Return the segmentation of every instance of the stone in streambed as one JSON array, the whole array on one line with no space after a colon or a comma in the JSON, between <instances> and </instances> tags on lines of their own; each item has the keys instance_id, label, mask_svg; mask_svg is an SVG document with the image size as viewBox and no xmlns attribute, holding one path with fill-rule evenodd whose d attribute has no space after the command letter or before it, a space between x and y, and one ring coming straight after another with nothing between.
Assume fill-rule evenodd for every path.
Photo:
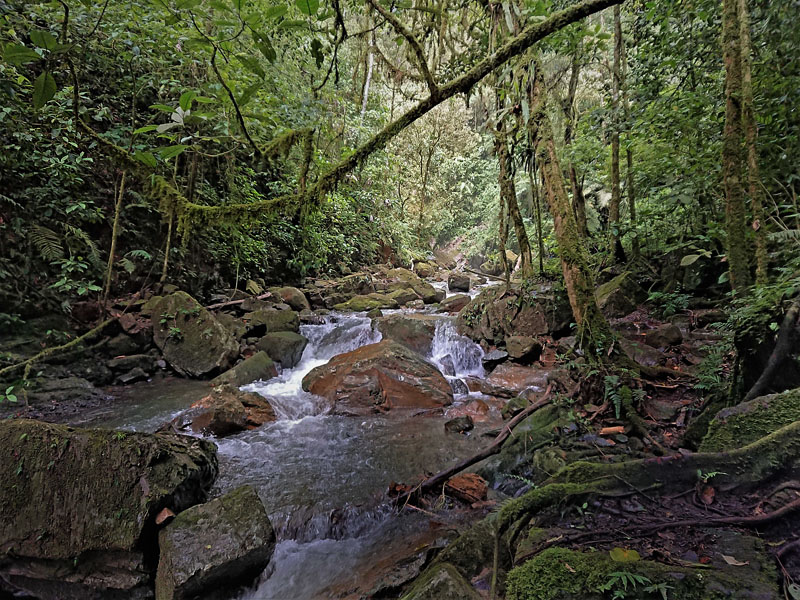
<instances>
[{"instance_id":1,"label":"stone in streambed","mask_svg":"<svg viewBox=\"0 0 800 600\"><path fill-rule=\"evenodd\" d=\"M251 486L243 486L205 504L193 507L181 513L159 533L160 558L156 578L156 600L187 600L229 597L232 589L251 583L268 565L275 547L275 535L263 504Z\"/></svg>"},{"instance_id":2,"label":"stone in streambed","mask_svg":"<svg viewBox=\"0 0 800 600\"><path fill-rule=\"evenodd\" d=\"M251 337L260 337L272 332L285 331L299 332L299 324L300 320L297 312L290 310L272 309L260 310L245 314L243 318L247 328L247 335Z\"/></svg>"},{"instance_id":3,"label":"stone in streambed","mask_svg":"<svg viewBox=\"0 0 800 600\"><path fill-rule=\"evenodd\" d=\"M441 300L440 305L442 310L453 314L457 313L467 306L472 299L466 294L457 294Z\"/></svg>"},{"instance_id":4,"label":"stone in streambed","mask_svg":"<svg viewBox=\"0 0 800 600\"><path fill-rule=\"evenodd\" d=\"M505 338L506 349L509 355L512 359L531 362L537 360L541 354L543 346L537 339L530 336L522 336L516 335Z\"/></svg>"},{"instance_id":5,"label":"stone in streambed","mask_svg":"<svg viewBox=\"0 0 800 600\"><path fill-rule=\"evenodd\" d=\"M445 431L452 433L466 433L474 428L474 423L472 418L468 415L457 417L448 421L444 425Z\"/></svg>"},{"instance_id":6,"label":"stone in streambed","mask_svg":"<svg viewBox=\"0 0 800 600\"><path fill-rule=\"evenodd\" d=\"M393 309L398 307L398 303L386 294L376 293L372 293L368 295L357 295L342 303L336 304L333 308L338 311L359 312L369 311L375 309Z\"/></svg>"},{"instance_id":7,"label":"stone in streambed","mask_svg":"<svg viewBox=\"0 0 800 600\"><path fill-rule=\"evenodd\" d=\"M298 333L285 331L287 332L275 332L266 334L256 345L256 349L266 352L272 360L279 362L283 368L287 369L296 366L300 361L308 341L308 339Z\"/></svg>"},{"instance_id":8,"label":"stone in streambed","mask_svg":"<svg viewBox=\"0 0 800 600\"><path fill-rule=\"evenodd\" d=\"M384 339L390 339L402 343L414 351L424 356L430 354L437 323L443 318L432 315L418 314L396 314L376 319L376 325Z\"/></svg>"},{"instance_id":9,"label":"stone in streambed","mask_svg":"<svg viewBox=\"0 0 800 600\"><path fill-rule=\"evenodd\" d=\"M216 387L207 395L172 420L171 426L179 431L189 428L196 433L208 434L221 437L257 427L276 420L276 415L269 401L257 393L244 391L229 385L221 385Z\"/></svg>"},{"instance_id":10,"label":"stone in streambed","mask_svg":"<svg viewBox=\"0 0 800 600\"><path fill-rule=\"evenodd\" d=\"M671 346L679 345L683 340L683 336L681 331L675 324L666 324L645 333L645 343L650 346L656 348L665 348Z\"/></svg>"},{"instance_id":11,"label":"stone in streambed","mask_svg":"<svg viewBox=\"0 0 800 600\"><path fill-rule=\"evenodd\" d=\"M325 365L314 368L303 380L303 389L327 399L334 404L334 414L366 415L398 408L438 408L452 403L453 395L449 384L436 367L402 344L391 340L385 340L336 356Z\"/></svg>"},{"instance_id":12,"label":"stone in streambed","mask_svg":"<svg viewBox=\"0 0 800 600\"><path fill-rule=\"evenodd\" d=\"M75 428L27 420L0 421L0 446L14 451L0 463L0 477L10 485L0 485L0 590L45 600L146 598L151 594L151 573L144 557L156 555L155 518L165 506L176 513L204 500L217 474L216 447L211 443L191 437Z\"/></svg>"},{"instance_id":13,"label":"stone in streambed","mask_svg":"<svg viewBox=\"0 0 800 600\"><path fill-rule=\"evenodd\" d=\"M216 386L224 384L236 386L242 386L260 380L268 380L278 375L277 370L272 359L264 351L260 351L218 376L212 380L212 384Z\"/></svg>"},{"instance_id":14,"label":"stone in streambed","mask_svg":"<svg viewBox=\"0 0 800 600\"><path fill-rule=\"evenodd\" d=\"M469 292L471 285L471 280L469 276L463 273L451 273L448 278L447 282L448 284L448 288L451 292L456 291Z\"/></svg>"},{"instance_id":15,"label":"stone in streambed","mask_svg":"<svg viewBox=\"0 0 800 600\"><path fill-rule=\"evenodd\" d=\"M507 352L498 349L494 349L483 356L482 363L486 370L490 371L508 359L509 355Z\"/></svg>"}]
</instances>

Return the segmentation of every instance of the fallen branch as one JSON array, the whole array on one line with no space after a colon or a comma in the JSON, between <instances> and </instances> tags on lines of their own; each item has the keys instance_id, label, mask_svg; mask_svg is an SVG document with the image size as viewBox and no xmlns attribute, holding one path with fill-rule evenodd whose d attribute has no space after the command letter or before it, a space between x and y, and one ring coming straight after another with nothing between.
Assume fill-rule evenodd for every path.
<instances>
[{"instance_id":1,"label":"fallen branch","mask_svg":"<svg viewBox=\"0 0 800 600\"><path fill-rule=\"evenodd\" d=\"M492 275L474 270L467 268L463 268L464 271L483 277L496 280L498 281L505 282L505 278Z\"/></svg>"},{"instance_id":2,"label":"fallen branch","mask_svg":"<svg viewBox=\"0 0 800 600\"><path fill-rule=\"evenodd\" d=\"M242 299L240 300L228 301L207 306L205 308L209 310L214 310L230 306L238 305L243 303L248 300L262 300L272 296L271 292L267 292L255 297Z\"/></svg>"},{"instance_id":3,"label":"fallen branch","mask_svg":"<svg viewBox=\"0 0 800 600\"><path fill-rule=\"evenodd\" d=\"M443 484L453 476L467 468L495 454L499 453L505 440L511 435L514 428L536 411L550 403L549 397L552 387L552 382L543 394L542 398L533 403L513 418L508 423L495 438L491 445L480 452L459 462L455 465L440 472L426 479L412 490L404 493L397 500L398 505L407 503L413 494L423 495L426 491Z\"/></svg>"}]
</instances>

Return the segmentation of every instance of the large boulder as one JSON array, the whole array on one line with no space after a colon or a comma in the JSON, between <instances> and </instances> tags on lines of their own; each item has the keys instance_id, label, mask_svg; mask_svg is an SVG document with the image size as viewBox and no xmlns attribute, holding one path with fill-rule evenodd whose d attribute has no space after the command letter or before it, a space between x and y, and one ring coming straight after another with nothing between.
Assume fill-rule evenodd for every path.
<instances>
[{"instance_id":1,"label":"large boulder","mask_svg":"<svg viewBox=\"0 0 800 600\"><path fill-rule=\"evenodd\" d=\"M420 298L411 288L399 288L387 294L388 297L395 301L398 305L403 306Z\"/></svg>"},{"instance_id":2,"label":"large boulder","mask_svg":"<svg viewBox=\"0 0 800 600\"><path fill-rule=\"evenodd\" d=\"M205 504L193 507L181 513L159 533L160 555L156 578L156 600L189 600L210 598L230 596L231 588L249 584L262 572L271 559L275 545L275 535L264 505L252 487L243 486Z\"/></svg>"},{"instance_id":3,"label":"large boulder","mask_svg":"<svg viewBox=\"0 0 800 600\"><path fill-rule=\"evenodd\" d=\"M286 331L269 333L260 339L256 345L257 349L266 353L271 359L280 363L283 368L292 368L297 365L300 361L308 341L308 339L298 333Z\"/></svg>"},{"instance_id":4,"label":"large boulder","mask_svg":"<svg viewBox=\"0 0 800 600\"><path fill-rule=\"evenodd\" d=\"M414 264L414 270L419 277L423 278L427 278L431 277L435 274L436 268L432 264L425 262L421 261Z\"/></svg>"},{"instance_id":5,"label":"large boulder","mask_svg":"<svg viewBox=\"0 0 800 600\"><path fill-rule=\"evenodd\" d=\"M270 290L273 295L289 306L293 310L299 312L306 310L310 310L310 304L304 293L299 288L288 286L284 286L286 287L274 288Z\"/></svg>"},{"instance_id":6,"label":"large boulder","mask_svg":"<svg viewBox=\"0 0 800 600\"><path fill-rule=\"evenodd\" d=\"M514 335L506 338L505 343L508 354L512 359L523 361L533 361L538 359L541 354L543 346L536 338L528 336Z\"/></svg>"},{"instance_id":7,"label":"large boulder","mask_svg":"<svg viewBox=\"0 0 800 600\"><path fill-rule=\"evenodd\" d=\"M438 563L427 570L416 582L408 594L403 596L402 600L479 600L482 598L475 589L459 572L454 566L446 563Z\"/></svg>"},{"instance_id":8,"label":"large boulder","mask_svg":"<svg viewBox=\"0 0 800 600\"><path fill-rule=\"evenodd\" d=\"M141 598L149 596L151 574L147 559L157 554L156 515L165 508L177 513L204 500L218 472L215 445L199 439L169 434L147 434L94 429L80 429L28 420L8 420L0 422L0 446L5 454L0 463L0 476L5 483L0 490L0 589L45 600Z\"/></svg>"},{"instance_id":9,"label":"large boulder","mask_svg":"<svg viewBox=\"0 0 800 600\"><path fill-rule=\"evenodd\" d=\"M430 355L437 324L443 317L415 313L405 314L401 313L382 317L375 320L377 328L382 334L383 339L390 339L402 343L414 351L424 356Z\"/></svg>"},{"instance_id":10,"label":"large boulder","mask_svg":"<svg viewBox=\"0 0 800 600\"><path fill-rule=\"evenodd\" d=\"M273 361L266 352L259 351L227 371L221 374L212 380L212 385L219 385L226 384L236 386L242 386L260 380L268 380L278 375L277 369Z\"/></svg>"},{"instance_id":11,"label":"large boulder","mask_svg":"<svg viewBox=\"0 0 800 600\"><path fill-rule=\"evenodd\" d=\"M423 300L425 304L430 304L438 301L438 297L437 290L431 284L424 281L416 274L407 269L401 268L397 268L387 271L386 276L391 282L387 285L390 292L397 289L410 288Z\"/></svg>"},{"instance_id":12,"label":"large boulder","mask_svg":"<svg viewBox=\"0 0 800 600\"><path fill-rule=\"evenodd\" d=\"M247 336L260 337L272 332L285 331L299 332L299 326L300 322L298 312L291 310L266 309L247 313L243 318L247 327Z\"/></svg>"},{"instance_id":13,"label":"large boulder","mask_svg":"<svg viewBox=\"0 0 800 600\"><path fill-rule=\"evenodd\" d=\"M446 298L440 302L441 309L452 314L455 314L459 312L468 305L471 300L470 296L466 294L456 294Z\"/></svg>"},{"instance_id":14,"label":"large boulder","mask_svg":"<svg viewBox=\"0 0 800 600\"><path fill-rule=\"evenodd\" d=\"M643 302L646 298L647 294L636 281L630 272L624 272L596 289L596 296L599 307L605 316L609 318L623 317L634 311L639 303Z\"/></svg>"},{"instance_id":15,"label":"large boulder","mask_svg":"<svg viewBox=\"0 0 800 600\"><path fill-rule=\"evenodd\" d=\"M504 343L506 337L514 335L535 337L566 331L573 317L569 305L566 292L562 290L524 290L514 286L504 293L505 287L497 286L488 288L476 296L459 314L457 322L458 332L478 342L484 342L490 346Z\"/></svg>"},{"instance_id":16,"label":"large boulder","mask_svg":"<svg viewBox=\"0 0 800 600\"><path fill-rule=\"evenodd\" d=\"M467 274L463 273L454 272L449 275L447 282L449 291L456 291L469 292L471 285L471 279Z\"/></svg>"},{"instance_id":17,"label":"large boulder","mask_svg":"<svg viewBox=\"0 0 800 600\"><path fill-rule=\"evenodd\" d=\"M191 429L194 433L208 434L220 437L240 432L246 429L254 429L266 423L275 421L277 417L273 408L269 401L257 393L243 391L231 385L220 385L213 388L211 392L195 403L187 410L178 415L168 424L162 427L163 431L168 429L183 430Z\"/></svg>"},{"instance_id":18,"label":"large boulder","mask_svg":"<svg viewBox=\"0 0 800 600\"><path fill-rule=\"evenodd\" d=\"M224 370L238 353L239 346L230 331L217 320L212 313L203 307L193 298L184 292L176 292L162 298L155 304L152 318L154 342L161 351L166 361L178 372L187 376L200 377L216 371Z\"/></svg>"},{"instance_id":19,"label":"large boulder","mask_svg":"<svg viewBox=\"0 0 800 600\"><path fill-rule=\"evenodd\" d=\"M435 366L430 363L404 345L392 340L384 340L335 357L325 365L313 369L303 380L303 389L327 399L334 404L334 414L366 415L395 408L436 408L451 404L453 399L451 387Z\"/></svg>"},{"instance_id":20,"label":"large boulder","mask_svg":"<svg viewBox=\"0 0 800 600\"><path fill-rule=\"evenodd\" d=\"M379 293L371 293L367 295L357 295L342 303L334 305L334 310L353 312L362 312L377 309L391 309L399 307L397 301L387 294Z\"/></svg>"}]
</instances>

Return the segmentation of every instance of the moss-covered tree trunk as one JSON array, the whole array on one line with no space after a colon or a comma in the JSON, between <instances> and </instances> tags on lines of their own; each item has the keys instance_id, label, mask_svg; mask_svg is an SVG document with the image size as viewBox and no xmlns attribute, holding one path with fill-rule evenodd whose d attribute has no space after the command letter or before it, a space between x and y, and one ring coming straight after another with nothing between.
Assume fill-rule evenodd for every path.
<instances>
[{"instance_id":1,"label":"moss-covered tree trunk","mask_svg":"<svg viewBox=\"0 0 800 600\"><path fill-rule=\"evenodd\" d=\"M499 168L499 181L501 200L506 205L508 217L513 224L519 247L521 259L521 264L520 268L522 277L527 278L532 276L532 255L529 240L517 199L512 158L510 154L506 137L503 132L497 132L495 140L495 146L498 158Z\"/></svg>"},{"instance_id":2,"label":"moss-covered tree trunk","mask_svg":"<svg viewBox=\"0 0 800 600\"><path fill-rule=\"evenodd\" d=\"M744 170L742 143L742 57L738 9L739 0L723 0L722 29L722 41L725 72L725 91L726 107L722 154L723 177L726 202L725 206L727 241L727 254L731 286L734 292L744 293L751 283L748 261L748 251L745 232L746 210L742 177Z\"/></svg>"},{"instance_id":3,"label":"moss-covered tree trunk","mask_svg":"<svg viewBox=\"0 0 800 600\"><path fill-rule=\"evenodd\" d=\"M575 118L575 100L580 74L582 45L579 45L572 58L570 78L567 96L563 104L565 119L565 131L564 138L565 146L570 146L574 138ZM588 238L588 223L586 213L585 200L574 163L571 159L568 165L569 175L572 193L572 204L576 219L579 234Z\"/></svg>"},{"instance_id":4,"label":"moss-covered tree trunk","mask_svg":"<svg viewBox=\"0 0 800 600\"><path fill-rule=\"evenodd\" d=\"M620 205L621 201L620 160L620 128L619 109L622 37L621 28L621 12L618 4L614 8L614 43L612 77L612 117L611 148L612 152L611 163L611 198L609 206L609 233L610 249L614 253L615 262L625 262L625 257L621 242Z\"/></svg>"},{"instance_id":5,"label":"moss-covered tree trunk","mask_svg":"<svg viewBox=\"0 0 800 600\"><path fill-rule=\"evenodd\" d=\"M763 194L761 185L757 151L758 130L755 116L754 97L752 79L750 23L747 0L739 0L739 19L740 31L742 78L742 114L747 152L748 188L753 216L753 229L755 230L756 282L761 285L767 283L768 252L767 248L765 215L763 205Z\"/></svg>"},{"instance_id":6,"label":"moss-covered tree trunk","mask_svg":"<svg viewBox=\"0 0 800 600\"><path fill-rule=\"evenodd\" d=\"M541 64L537 57L534 61L535 67L531 106L531 125L535 130L532 136L542 174L547 202L554 221L554 225L565 285L577 327L581 346L590 360L605 356L605 350L614 338L610 327L598 306L595 295L595 286L587 255L567 193L558 157L551 124L546 111L546 90L543 79Z\"/></svg>"}]
</instances>

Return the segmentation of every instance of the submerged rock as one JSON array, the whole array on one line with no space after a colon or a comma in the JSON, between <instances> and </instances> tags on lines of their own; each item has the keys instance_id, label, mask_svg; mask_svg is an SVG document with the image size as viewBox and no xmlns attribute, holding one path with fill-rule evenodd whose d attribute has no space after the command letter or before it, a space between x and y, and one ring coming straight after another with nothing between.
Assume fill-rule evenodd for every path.
<instances>
[{"instance_id":1,"label":"submerged rock","mask_svg":"<svg viewBox=\"0 0 800 600\"><path fill-rule=\"evenodd\" d=\"M150 595L151 573L146 559L156 554L156 515L166 507L176 513L205 500L218 471L215 445L195 438L165 434L146 434L93 429L80 429L28 420L0 421L0 445L8 455L0 463L0 478L9 485L0 486L0 589L48 600L126 598L142 598Z\"/></svg>"},{"instance_id":2,"label":"submerged rock","mask_svg":"<svg viewBox=\"0 0 800 600\"><path fill-rule=\"evenodd\" d=\"M437 323L443 318L430 315L411 313L413 314L396 314L376 319L376 325L384 339L390 339L402 343L414 351L424 356L430 354Z\"/></svg>"},{"instance_id":3,"label":"submerged rock","mask_svg":"<svg viewBox=\"0 0 800 600\"><path fill-rule=\"evenodd\" d=\"M333 413L351 415L365 415L397 408L436 408L453 403L453 395L449 384L436 367L402 344L391 340L385 340L334 357L325 365L313 369L303 380L303 389L327 399L335 404Z\"/></svg>"},{"instance_id":4,"label":"submerged rock","mask_svg":"<svg viewBox=\"0 0 800 600\"><path fill-rule=\"evenodd\" d=\"M182 512L158 534L160 555L156 579L156 600L188 600L230 597L233 588L251 583L269 563L275 547L275 535L263 504L251 486L242 486L220 497Z\"/></svg>"},{"instance_id":5,"label":"submerged rock","mask_svg":"<svg viewBox=\"0 0 800 600\"><path fill-rule=\"evenodd\" d=\"M239 346L231 333L206 309L193 298L184 292L176 292L159 300L155 306L152 320L154 340L166 360L175 370L184 375L198 377L226 368L239 351Z\"/></svg>"}]
</instances>

